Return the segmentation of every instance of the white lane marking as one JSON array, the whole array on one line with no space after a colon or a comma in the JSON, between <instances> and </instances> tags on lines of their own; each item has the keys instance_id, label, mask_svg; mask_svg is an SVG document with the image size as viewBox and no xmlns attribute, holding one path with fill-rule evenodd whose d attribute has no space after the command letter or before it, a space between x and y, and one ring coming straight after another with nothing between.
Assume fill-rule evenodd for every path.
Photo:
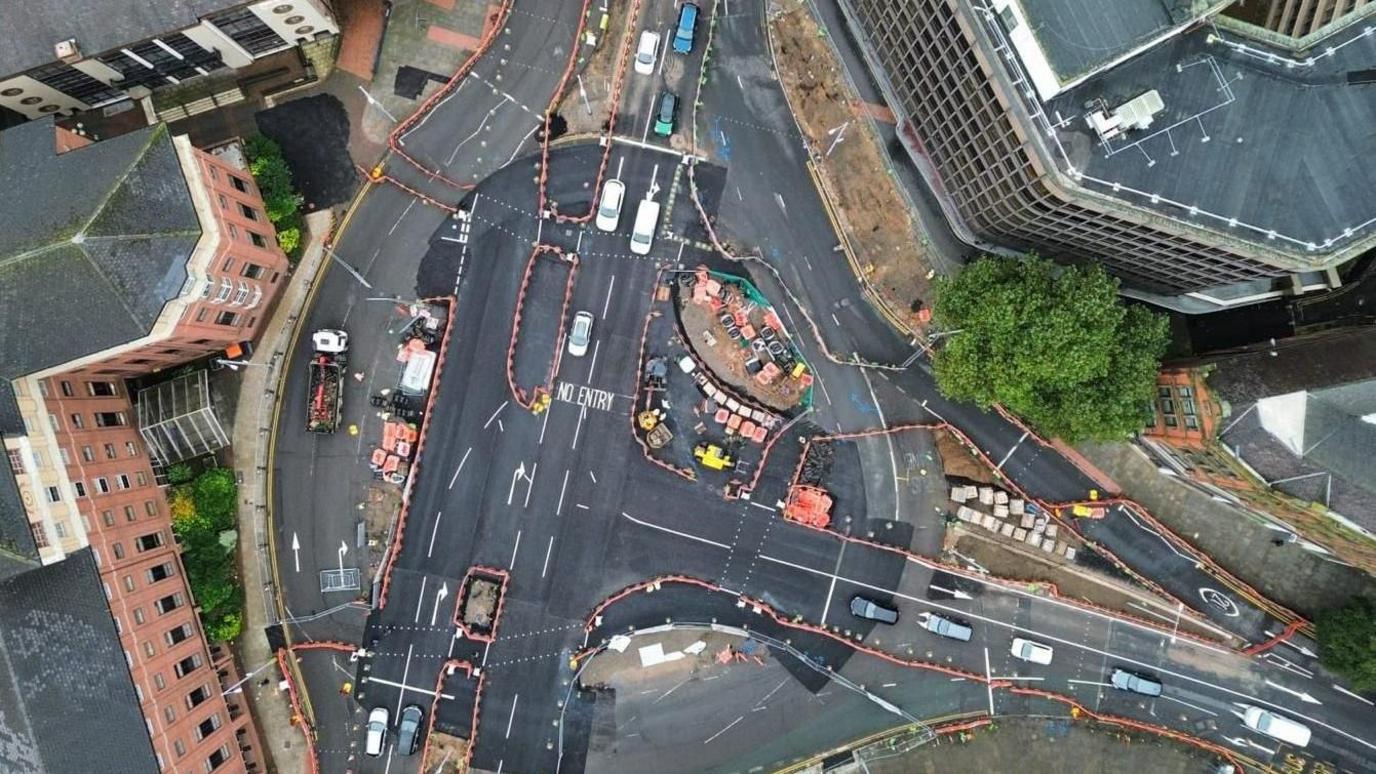
<instances>
[{"instance_id":1,"label":"white lane marking","mask_svg":"<svg viewBox=\"0 0 1376 774\"><path fill-rule=\"evenodd\" d=\"M406 682L409 672L409 668L414 646L414 643L408 645L408 650L403 673L401 680L402 689L399 693L395 715L399 717L404 698Z\"/></svg>"},{"instance_id":2,"label":"white lane marking","mask_svg":"<svg viewBox=\"0 0 1376 774\"><path fill-rule=\"evenodd\" d=\"M590 469L588 472L591 479L594 484L596 484L597 480L595 474Z\"/></svg>"},{"instance_id":3,"label":"white lane marking","mask_svg":"<svg viewBox=\"0 0 1376 774\"><path fill-rule=\"evenodd\" d=\"M556 511L556 516L561 515L563 503L570 474L570 470L566 470L566 471L561 488Z\"/></svg>"},{"instance_id":4,"label":"white lane marking","mask_svg":"<svg viewBox=\"0 0 1376 774\"><path fill-rule=\"evenodd\" d=\"M657 95L652 92L650 96L650 107L641 140L641 144L648 144L648 136L650 128L654 119L655 105Z\"/></svg>"},{"instance_id":5,"label":"white lane marking","mask_svg":"<svg viewBox=\"0 0 1376 774\"><path fill-rule=\"evenodd\" d=\"M1267 659L1273 665L1301 676L1307 679L1312 679L1314 673L1276 654L1272 650L1263 654L1263 658Z\"/></svg>"},{"instance_id":6,"label":"white lane marking","mask_svg":"<svg viewBox=\"0 0 1376 774\"><path fill-rule=\"evenodd\" d=\"M514 102L510 95L503 93L503 99L495 106L488 111L479 125L472 133L460 141L455 147L448 158L445 163L445 167L451 166L455 157L459 151L464 145L482 132L488 121L492 118L495 113L509 101Z\"/></svg>"},{"instance_id":7,"label":"white lane marking","mask_svg":"<svg viewBox=\"0 0 1376 774\"><path fill-rule=\"evenodd\" d=\"M834 570L831 574L831 580L829 587L820 622L825 627L830 605L833 598L837 581L837 574L843 560L846 547L849 544L843 542L837 556Z\"/></svg>"},{"instance_id":8,"label":"white lane marking","mask_svg":"<svg viewBox=\"0 0 1376 774\"><path fill-rule=\"evenodd\" d=\"M576 424L575 431L570 448L576 450L578 441L581 431L581 426L586 417L587 411L587 405L581 406L579 416Z\"/></svg>"},{"instance_id":9,"label":"white lane marking","mask_svg":"<svg viewBox=\"0 0 1376 774\"><path fill-rule=\"evenodd\" d=\"M671 34L665 34L661 33L663 40L663 44L659 58L657 75L662 73L664 63L667 58L672 32L671 30Z\"/></svg>"},{"instance_id":10,"label":"white lane marking","mask_svg":"<svg viewBox=\"0 0 1376 774\"><path fill-rule=\"evenodd\" d=\"M366 681L397 688L403 692L410 691L419 693L431 696L435 696L433 688L422 688L408 685L380 678L370 677ZM449 700L454 700L455 696L449 694L441 693L439 697Z\"/></svg>"},{"instance_id":11,"label":"white lane marking","mask_svg":"<svg viewBox=\"0 0 1376 774\"><path fill-rule=\"evenodd\" d=\"M504 401L492 414L483 426L483 429L487 429L507 405L508 405L509 401Z\"/></svg>"},{"instance_id":12,"label":"white lane marking","mask_svg":"<svg viewBox=\"0 0 1376 774\"><path fill-rule=\"evenodd\" d=\"M467 460L473 448L469 446L449 482L448 489L452 489L456 481L458 476Z\"/></svg>"},{"instance_id":13,"label":"white lane marking","mask_svg":"<svg viewBox=\"0 0 1376 774\"><path fill-rule=\"evenodd\" d=\"M992 676L990 667L989 652L987 647L983 648L986 677L986 684L988 700L989 713L990 717L994 716L995 712L992 682Z\"/></svg>"},{"instance_id":14,"label":"white lane marking","mask_svg":"<svg viewBox=\"0 0 1376 774\"><path fill-rule=\"evenodd\" d=\"M1001 470L1002 467L1020 446L1025 439L1029 436L1029 432L1025 431L1016 443L1012 446L995 467L995 470Z\"/></svg>"},{"instance_id":15,"label":"white lane marking","mask_svg":"<svg viewBox=\"0 0 1376 774\"><path fill-rule=\"evenodd\" d=\"M542 127L543 123L542 121L537 121L535 125L523 137L516 147L506 163L508 165L515 159L520 150L533 134Z\"/></svg>"},{"instance_id":16,"label":"white lane marking","mask_svg":"<svg viewBox=\"0 0 1376 774\"><path fill-rule=\"evenodd\" d=\"M892 433L886 433L885 436L891 464L893 491L895 501L894 521L900 520L900 505L901 497L894 442ZM887 427L887 423L869 377L867 371L862 369L861 372L865 382L872 401L875 407L881 427Z\"/></svg>"},{"instance_id":17,"label":"white lane marking","mask_svg":"<svg viewBox=\"0 0 1376 774\"><path fill-rule=\"evenodd\" d=\"M1333 684L1332 688L1341 693L1364 703L1370 706L1376 706L1376 702L1365 698L1346 689L1337 684Z\"/></svg>"},{"instance_id":18,"label":"white lane marking","mask_svg":"<svg viewBox=\"0 0 1376 774\"><path fill-rule=\"evenodd\" d=\"M1155 536L1168 548L1179 557L1192 563L1198 560L1180 551L1173 543L1160 533L1144 525L1135 518L1131 510L1127 508L1119 508L1120 512L1124 513L1135 526L1144 531Z\"/></svg>"},{"instance_id":19,"label":"white lane marking","mask_svg":"<svg viewBox=\"0 0 1376 774\"><path fill-rule=\"evenodd\" d=\"M537 445L542 445L546 429L549 419L549 415L552 413L553 403L545 407L544 412L545 416L542 422L541 430Z\"/></svg>"},{"instance_id":20,"label":"white lane marking","mask_svg":"<svg viewBox=\"0 0 1376 774\"><path fill-rule=\"evenodd\" d=\"M1105 683L1100 681L1095 681L1072 679L1068 679L1067 682L1071 684L1078 684L1091 685L1103 687L1112 687L1109 683Z\"/></svg>"},{"instance_id":21,"label":"white lane marking","mask_svg":"<svg viewBox=\"0 0 1376 774\"><path fill-rule=\"evenodd\" d=\"M1155 671L1176 678L1194 683L1280 711L1298 719L1318 725L1372 750L1376 750L1376 745L1324 722L1263 699L1256 697L1185 674L1171 670L1127 656L1114 653L1016 624L1001 621L961 609L841 576L839 579L858 586L957 614L965 618L978 620L987 624L1021 632L1026 632L1069 647L1079 648L1092 653ZM757 558L826 577L830 573L762 554ZM1188 644L1230 655L1231 653L1190 640ZM1134 623L1104 616L1110 622L1128 625ZM1071 683L1103 684L1087 681L1067 680ZM1154 630L1140 626L1142 630L1160 634ZM1095 611L1081 611L1091 614Z\"/></svg>"},{"instance_id":22,"label":"white lane marking","mask_svg":"<svg viewBox=\"0 0 1376 774\"><path fill-rule=\"evenodd\" d=\"M703 741L705 745L719 737L743 720L744 716L740 716L715 734Z\"/></svg>"},{"instance_id":23,"label":"white lane marking","mask_svg":"<svg viewBox=\"0 0 1376 774\"><path fill-rule=\"evenodd\" d=\"M426 583L428 579L426 576L423 576L419 594L418 595L416 612L413 622L418 623L423 605L423 599Z\"/></svg>"},{"instance_id":24,"label":"white lane marking","mask_svg":"<svg viewBox=\"0 0 1376 774\"><path fill-rule=\"evenodd\" d=\"M600 347L600 339L594 342L594 350L587 378L587 381L590 386L593 382L593 377L595 370L598 355Z\"/></svg>"},{"instance_id":25,"label":"white lane marking","mask_svg":"<svg viewBox=\"0 0 1376 774\"><path fill-rule=\"evenodd\" d=\"M760 508L772 512L777 512L775 508L762 503L754 502L749 503L754 507Z\"/></svg>"},{"instance_id":26,"label":"white lane marking","mask_svg":"<svg viewBox=\"0 0 1376 774\"><path fill-rule=\"evenodd\" d=\"M514 716L519 698L519 694L513 694L513 703L509 717L508 724L506 728L505 738L509 739L514 719Z\"/></svg>"},{"instance_id":27,"label":"white lane marking","mask_svg":"<svg viewBox=\"0 0 1376 774\"><path fill-rule=\"evenodd\" d=\"M523 503L523 508L528 508L530 499L533 489L533 479L538 469L538 462L533 464L530 475L527 479L528 483L527 493Z\"/></svg>"},{"instance_id":28,"label":"white lane marking","mask_svg":"<svg viewBox=\"0 0 1376 774\"><path fill-rule=\"evenodd\" d=\"M604 305L602 316L604 320L608 315L609 307L616 278L614 274L611 276Z\"/></svg>"},{"instance_id":29,"label":"white lane marking","mask_svg":"<svg viewBox=\"0 0 1376 774\"><path fill-rule=\"evenodd\" d=\"M413 197L391 228L388 233L390 235L395 232L395 231L417 200L417 199Z\"/></svg>"},{"instance_id":30,"label":"white lane marking","mask_svg":"<svg viewBox=\"0 0 1376 774\"><path fill-rule=\"evenodd\" d=\"M551 556L554 536L551 536L549 542L543 564L541 576L542 578L546 577L548 567Z\"/></svg>"},{"instance_id":31,"label":"white lane marking","mask_svg":"<svg viewBox=\"0 0 1376 774\"><path fill-rule=\"evenodd\" d=\"M676 530L671 528L658 525L635 518L622 511L622 516L631 521L640 525L672 534L691 540L727 550L731 550L729 545Z\"/></svg>"},{"instance_id":32,"label":"white lane marking","mask_svg":"<svg viewBox=\"0 0 1376 774\"><path fill-rule=\"evenodd\" d=\"M1167 695L1163 694L1160 698L1175 702L1182 705L1189 707L1212 716L1217 717L1218 713L1192 703Z\"/></svg>"},{"instance_id":33,"label":"white lane marking","mask_svg":"<svg viewBox=\"0 0 1376 774\"><path fill-rule=\"evenodd\" d=\"M784 679L757 702L755 706L758 707L763 706L766 701L770 698L778 691L788 683L789 679Z\"/></svg>"},{"instance_id":34,"label":"white lane marking","mask_svg":"<svg viewBox=\"0 0 1376 774\"><path fill-rule=\"evenodd\" d=\"M509 564L509 569L514 569L514 562L519 549L521 534L521 530L518 530L513 548L513 552Z\"/></svg>"},{"instance_id":35,"label":"white lane marking","mask_svg":"<svg viewBox=\"0 0 1376 774\"><path fill-rule=\"evenodd\" d=\"M432 529L432 534L427 551L427 556L428 558L432 556L437 534L438 527L442 516L442 511L437 511L434 526Z\"/></svg>"}]
</instances>

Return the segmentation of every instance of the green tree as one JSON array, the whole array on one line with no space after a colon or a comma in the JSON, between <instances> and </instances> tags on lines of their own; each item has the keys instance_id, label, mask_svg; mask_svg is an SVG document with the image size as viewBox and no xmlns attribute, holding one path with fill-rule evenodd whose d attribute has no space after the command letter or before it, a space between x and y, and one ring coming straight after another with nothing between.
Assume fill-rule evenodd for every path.
<instances>
[{"instance_id":1,"label":"green tree","mask_svg":"<svg viewBox=\"0 0 1376 774\"><path fill-rule=\"evenodd\" d=\"M214 468L199 475L192 485L196 511L201 516L208 519L216 532L233 528L237 520L237 484L232 470L225 468Z\"/></svg>"},{"instance_id":2,"label":"green tree","mask_svg":"<svg viewBox=\"0 0 1376 774\"><path fill-rule=\"evenodd\" d=\"M304 199L295 189L290 167L283 155L279 144L262 134L256 134L245 141L245 150L249 160L249 167L262 196L267 217L277 230L279 245L292 259L298 257L300 248L301 209Z\"/></svg>"},{"instance_id":3,"label":"green tree","mask_svg":"<svg viewBox=\"0 0 1376 774\"><path fill-rule=\"evenodd\" d=\"M1140 429L1153 393L1155 376L1167 342L1167 320L1140 307L1124 305L1117 295L1118 282L1099 267L1060 266L1034 255L1020 261L983 257L969 264L958 276L937 281L933 317L941 328L953 331L936 354L934 363L938 386L947 397L974 402L985 409L999 402L1045 433L1068 441L1120 438Z\"/></svg>"},{"instance_id":4,"label":"green tree","mask_svg":"<svg viewBox=\"0 0 1376 774\"><path fill-rule=\"evenodd\" d=\"M1376 691L1376 603L1369 599L1357 598L1340 607L1330 609L1319 614L1315 619L1320 661L1327 668L1343 676L1359 691Z\"/></svg>"}]
</instances>

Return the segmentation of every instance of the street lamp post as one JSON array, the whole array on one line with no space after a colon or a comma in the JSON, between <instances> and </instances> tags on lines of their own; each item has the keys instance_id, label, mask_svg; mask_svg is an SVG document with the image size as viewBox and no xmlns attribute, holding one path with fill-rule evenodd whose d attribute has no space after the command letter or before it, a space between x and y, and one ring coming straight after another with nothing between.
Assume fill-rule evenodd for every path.
<instances>
[{"instance_id":1,"label":"street lamp post","mask_svg":"<svg viewBox=\"0 0 1376 774\"><path fill-rule=\"evenodd\" d=\"M322 246L322 248L327 255L339 265L343 268L357 281L368 290L372 290L373 286L351 265L338 256L331 248Z\"/></svg>"},{"instance_id":2,"label":"street lamp post","mask_svg":"<svg viewBox=\"0 0 1376 774\"><path fill-rule=\"evenodd\" d=\"M372 106L376 108L394 123L399 123L397 119L375 98L361 84L357 87L364 95L368 103Z\"/></svg>"}]
</instances>

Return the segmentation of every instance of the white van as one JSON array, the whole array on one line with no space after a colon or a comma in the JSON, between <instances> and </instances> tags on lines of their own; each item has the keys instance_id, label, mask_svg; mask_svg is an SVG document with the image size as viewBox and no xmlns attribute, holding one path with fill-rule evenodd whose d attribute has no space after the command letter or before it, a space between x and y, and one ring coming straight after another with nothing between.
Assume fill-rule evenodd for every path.
<instances>
[{"instance_id":1,"label":"white van","mask_svg":"<svg viewBox=\"0 0 1376 774\"><path fill-rule=\"evenodd\" d=\"M641 201L638 208L630 241L631 252L637 255L646 255L650 252L658 225L660 212L660 203L649 199Z\"/></svg>"},{"instance_id":2,"label":"white van","mask_svg":"<svg viewBox=\"0 0 1376 774\"><path fill-rule=\"evenodd\" d=\"M1277 740L1302 748L1307 746L1311 737L1311 730L1306 726L1298 722L1255 706L1246 706L1243 717L1244 724L1251 729Z\"/></svg>"}]
</instances>

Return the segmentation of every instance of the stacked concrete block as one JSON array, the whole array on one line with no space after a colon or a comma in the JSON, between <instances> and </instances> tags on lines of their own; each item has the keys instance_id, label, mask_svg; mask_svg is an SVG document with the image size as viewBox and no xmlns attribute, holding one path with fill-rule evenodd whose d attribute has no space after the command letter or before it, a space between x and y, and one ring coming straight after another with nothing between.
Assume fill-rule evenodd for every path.
<instances>
[{"instance_id":1,"label":"stacked concrete block","mask_svg":"<svg viewBox=\"0 0 1376 774\"><path fill-rule=\"evenodd\" d=\"M1073 562L1075 559L1076 554L1076 550L1072 547L1067 546L1063 553L1066 559Z\"/></svg>"},{"instance_id":2,"label":"stacked concrete block","mask_svg":"<svg viewBox=\"0 0 1376 774\"><path fill-rule=\"evenodd\" d=\"M1011 537L1015 529L1013 524L1005 522L1002 525L1000 529L1000 534L1006 537Z\"/></svg>"},{"instance_id":3,"label":"stacked concrete block","mask_svg":"<svg viewBox=\"0 0 1376 774\"><path fill-rule=\"evenodd\" d=\"M1058 525L1054 523L1048 523L1045 529L1045 533L1047 537L1054 538L1057 536L1058 530Z\"/></svg>"},{"instance_id":4,"label":"stacked concrete block","mask_svg":"<svg viewBox=\"0 0 1376 774\"><path fill-rule=\"evenodd\" d=\"M1041 546L1043 551L1050 553L1054 550L1056 542L1055 539L1047 538L1042 541Z\"/></svg>"},{"instance_id":5,"label":"stacked concrete block","mask_svg":"<svg viewBox=\"0 0 1376 774\"><path fill-rule=\"evenodd\" d=\"M987 486L979 487L979 503L986 505L992 505L994 501L994 488Z\"/></svg>"},{"instance_id":6,"label":"stacked concrete block","mask_svg":"<svg viewBox=\"0 0 1376 774\"><path fill-rule=\"evenodd\" d=\"M965 503L969 498L966 493L966 487L962 486L956 486L951 488L951 494L950 499L958 503Z\"/></svg>"},{"instance_id":7,"label":"stacked concrete block","mask_svg":"<svg viewBox=\"0 0 1376 774\"><path fill-rule=\"evenodd\" d=\"M1019 527L1014 529L1012 537L1019 542L1025 541L1027 537L1027 530Z\"/></svg>"},{"instance_id":8,"label":"stacked concrete block","mask_svg":"<svg viewBox=\"0 0 1376 774\"><path fill-rule=\"evenodd\" d=\"M1009 501L1009 512L1015 515L1020 515L1024 513L1025 503L1023 499L1018 498L1014 498Z\"/></svg>"},{"instance_id":9,"label":"stacked concrete block","mask_svg":"<svg viewBox=\"0 0 1376 774\"><path fill-rule=\"evenodd\" d=\"M1001 519L1010 516L1008 507L1005 505L995 504L993 508L993 512L995 516Z\"/></svg>"},{"instance_id":10,"label":"stacked concrete block","mask_svg":"<svg viewBox=\"0 0 1376 774\"><path fill-rule=\"evenodd\" d=\"M992 530L996 529L996 526L998 522L992 515L984 515L982 523L985 529Z\"/></svg>"},{"instance_id":11,"label":"stacked concrete block","mask_svg":"<svg viewBox=\"0 0 1376 774\"><path fill-rule=\"evenodd\" d=\"M994 494L994 504L999 505L1006 505L1009 501L1009 495L1004 490L996 490Z\"/></svg>"}]
</instances>

